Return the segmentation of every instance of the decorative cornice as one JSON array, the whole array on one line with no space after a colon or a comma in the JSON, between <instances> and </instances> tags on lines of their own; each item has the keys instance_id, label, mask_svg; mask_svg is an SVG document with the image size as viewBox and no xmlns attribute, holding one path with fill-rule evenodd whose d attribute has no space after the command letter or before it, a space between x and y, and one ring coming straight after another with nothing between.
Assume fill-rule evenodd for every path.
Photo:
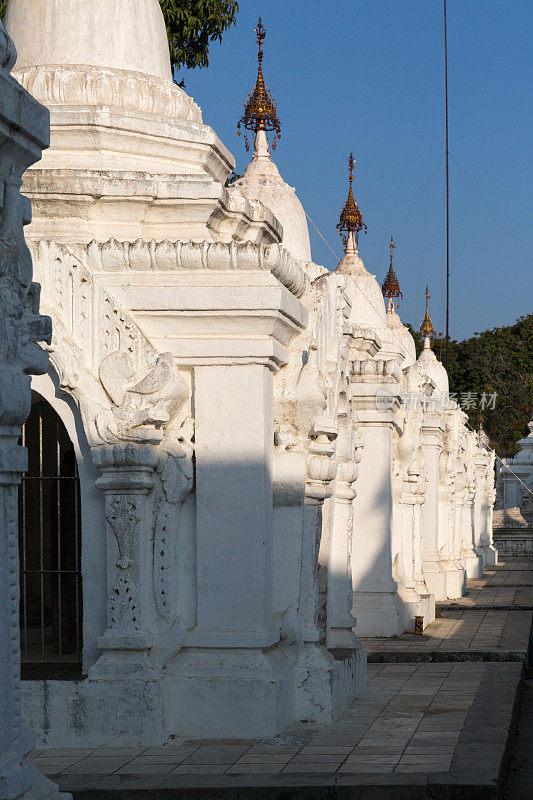
<instances>
[{"instance_id":1,"label":"decorative cornice","mask_svg":"<svg viewBox=\"0 0 533 800\"><path fill-rule=\"evenodd\" d=\"M295 297L300 297L309 289L310 279L297 263L281 245L275 244L264 246L249 242L239 243L233 241L226 243L204 241L199 243L192 242L148 241L122 242L112 239L104 243L93 241L83 248L82 259L92 270L101 271L156 270L160 271L191 270L223 271L232 270L269 270Z\"/></svg>"},{"instance_id":2,"label":"decorative cornice","mask_svg":"<svg viewBox=\"0 0 533 800\"><path fill-rule=\"evenodd\" d=\"M372 328L363 328L347 324L347 331L350 335L350 349L357 355L364 355L364 357L373 357L383 346L382 342L377 333Z\"/></svg>"},{"instance_id":3,"label":"decorative cornice","mask_svg":"<svg viewBox=\"0 0 533 800\"><path fill-rule=\"evenodd\" d=\"M72 106L103 106L164 116L189 122L202 123L202 113L198 105L178 86L147 75L119 70L81 66L37 66L14 71L14 76L27 91L47 106L61 105Z\"/></svg>"},{"instance_id":4,"label":"decorative cornice","mask_svg":"<svg viewBox=\"0 0 533 800\"><path fill-rule=\"evenodd\" d=\"M376 359L370 358L362 359L356 358L351 361L351 369L350 374L352 379L383 383L400 383L402 378L402 371L395 359Z\"/></svg>"}]
</instances>

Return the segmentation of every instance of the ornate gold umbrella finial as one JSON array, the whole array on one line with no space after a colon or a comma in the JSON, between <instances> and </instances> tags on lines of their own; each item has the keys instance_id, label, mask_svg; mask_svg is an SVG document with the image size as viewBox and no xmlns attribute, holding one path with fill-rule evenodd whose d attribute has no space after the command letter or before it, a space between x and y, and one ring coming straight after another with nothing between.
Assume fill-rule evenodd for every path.
<instances>
[{"instance_id":1,"label":"ornate gold umbrella finial","mask_svg":"<svg viewBox=\"0 0 533 800\"><path fill-rule=\"evenodd\" d=\"M382 286L382 290L383 296L388 298L388 308L394 307L394 300L398 299L397 307L399 307L400 299L403 299L403 294L401 291L398 279L393 269L393 251L396 247L391 236L390 247L390 264L388 272Z\"/></svg>"},{"instance_id":2,"label":"ornate gold umbrella finial","mask_svg":"<svg viewBox=\"0 0 533 800\"><path fill-rule=\"evenodd\" d=\"M255 30L257 35L258 55L258 73L256 82L253 89L248 96L244 104L244 114L237 124L238 135L241 135L241 126L246 130L252 131L256 135L259 130L274 133L272 144L272 148L276 149L277 140L281 139L281 124L277 116L277 105L273 98L268 86L265 82L262 71L263 49L263 43L266 36L266 30L263 26L260 16ZM247 151L250 149L246 133L245 136L245 146Z\"/></svg>"},{"instance_id":3,"label":"ornate gold umbrella finial","mask_svg":"<svg viewBox=\"0 0 533 800\"><path fill-rule=\"evenodd\" d=\"M430 346L433 339L434 340L436 335L434 327L431 319L429 315L428 302L431 297L428 286L426 286L426 307L425 316L420 327L420 331L424 337L424 340L429 339Z\"/></svg>"},{"instance_id":4,"label":"ornate gold umbrella finial","mask_svg":"<svg viewBox=\"0 0 533 800\"><path fill-rule=\"evenodd\" d=\"M349 192L340 215L340 220L336 227L346 249L352 236L355 240L355 245L358 245L359 234L363 229L366 234L367 228L363 220L362 214L354 198L353 191L353 174L355 163L356 163L351 152L348 159L349 173Z\"/></svg>"}]
</instances>

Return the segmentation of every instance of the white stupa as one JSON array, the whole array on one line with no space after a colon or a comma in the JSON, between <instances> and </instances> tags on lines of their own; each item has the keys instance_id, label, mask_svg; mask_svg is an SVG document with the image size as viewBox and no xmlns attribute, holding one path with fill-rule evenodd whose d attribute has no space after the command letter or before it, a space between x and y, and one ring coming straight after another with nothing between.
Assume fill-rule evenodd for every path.
<instances>
[{"instance_id":1,"label":"white stupa","mask_svg":"<svg viewBox=\"0 0 533 800\"><path fill-rule=\"evenodd\" d=\"M306 217L303 207L293 188L284 181L271 157L267 136L267 132L274 133L274 148L280 136L280 127L275 103L264 80L262 69L262 46L266 33L260 19L256 29L258 48L258 76L254 87L245 104L245 111L239 125L252 132L253 136L254 155L243 176L234 184L249 201L259 201L272 211L283 227L282 246L296 259L303 262L311 262L311 252L309 234Z\"/></svg>"},{"instance_id":2,"label":"white stupa","mask_svg":"<svg viewBox=\"0 0 533 800\"><path fill-rule=\"evenodd\" d=\"M244 241L270 245L280 239L279 225L270 211L259 203L253 204L238 191L224 186L235 160L211 127L203 123L201 109L173 80L164 18L158 0L10 0L5 23L19 53L13 76L51 112L51 146L24 177L24 192L32 201L32 223L26 231L29 238L59 238L77 245L114 238L120 241L152 240Z\"/></svg>"}]
</instances>

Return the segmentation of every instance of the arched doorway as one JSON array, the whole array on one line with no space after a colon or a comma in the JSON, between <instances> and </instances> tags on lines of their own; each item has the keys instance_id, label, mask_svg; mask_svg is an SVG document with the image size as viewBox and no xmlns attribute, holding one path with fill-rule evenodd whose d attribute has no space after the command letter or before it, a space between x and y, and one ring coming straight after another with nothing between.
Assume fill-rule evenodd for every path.
<instances>
[{"instance_id":1,"label":"arched doorway","mask_svg":"<svg viewBox=\"0 0 533 800\"><path fill-rule=\"evenodd\" d=\"M77 674L81 672L82 650L82 596L80 488L74 448L62 421L50 404L33 391L31 413L22 431L21 443L28 448L28 470L22 480L19 493L20 614L22 671L24 677L63 677L68 673Z\"/></svg>"}]
</instances>

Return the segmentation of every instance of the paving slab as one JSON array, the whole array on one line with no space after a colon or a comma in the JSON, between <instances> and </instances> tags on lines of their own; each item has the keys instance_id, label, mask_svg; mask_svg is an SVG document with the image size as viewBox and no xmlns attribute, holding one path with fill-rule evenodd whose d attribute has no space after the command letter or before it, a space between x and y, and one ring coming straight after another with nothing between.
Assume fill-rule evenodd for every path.
<instances>
[{"instance_id":1,"label":"paving slab","mask_svg":"<svg viewBox=\"0 0 533 800\"><path fill-rule=\"evenodd\" d=\"M533 586L533 562L525 559L523 562L517 561L517 562L501 564L496 566L486 568L482 577L478 579L472 579L468 581L469 588L479 588L487 586Z\"/></svg>"},{"instance_id":2,"label":"paving slab","mask_svg":"<svg viewBox=\"0 0 533 800\"><path fill-rule=\"evenodd\" d=\"M494 586L487 586L480 588L469 588L465 595L458 599L441 602L437 604L440 611L472 608L478 611L487 610L514 610L533 611L533 587L521 586L523 587L507 586L502 587Z\"/></svg>"},{"instance_id":3,"label":"paving slab","mask_svg":"<svg viewBox=\"0 0 533 800\"><path fill-rule=\"evenodd\" d=\"M530 645L532 613L526 610L479 610L475 608L466 608L453 610L442 607L442 617L429 625L421 635L405 634L395 638L362 638L369 662L454 661L506 661L527 663Z\"/></svg>"},{"instance_id":4,"label":"paving slab","mask_svg":"<svg viewBox=\"0 0 533 800\"><path fill-rule=\"evenodd\" d=\"M504 561L498 562L500 563L489 568L485 568L485 572L487 569L494 570L502 570L506 571L511 570L528 570L533 571L533 559L525 557L518 557Z\"/></svg>"}]
</instances>

